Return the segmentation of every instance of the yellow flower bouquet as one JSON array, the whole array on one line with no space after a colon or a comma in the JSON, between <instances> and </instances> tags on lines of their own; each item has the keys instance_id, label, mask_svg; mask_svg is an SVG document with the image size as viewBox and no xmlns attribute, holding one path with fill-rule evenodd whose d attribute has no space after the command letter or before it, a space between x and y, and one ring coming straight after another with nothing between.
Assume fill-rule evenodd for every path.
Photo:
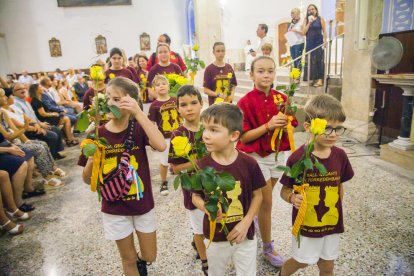
<instances>
[{"instance_id":1,"label":"yellow flower bouquet","mask_svg":"<svg viewBox=\"0 0 414 276\"><path fill-rule=\"evenodd\" d=\"M194 45L192 48L195 54L193 55L196 57L192 58L185 57L184 61L187 67L186 73L187 72L188 72L190 77L190 84L193 85L194 85L194 80L198 70L206 68L205 67L205 63L197 57L197 52L199 51L199 47L198 44L194 44Z\"/></svg>"},{"instance_id":2,"label":"yellow flower bouquet","mask_svg":"<svg viewBox=\"0 0 414 276\"><path fill-rule=\"evenodd\" d=\"M169 95L176 98L178 90L182 85L188 84L188 79L183 76L178 74L171 73L169 74L165 74L165 75L169 82Z\"/></svg>"}]
</instances>

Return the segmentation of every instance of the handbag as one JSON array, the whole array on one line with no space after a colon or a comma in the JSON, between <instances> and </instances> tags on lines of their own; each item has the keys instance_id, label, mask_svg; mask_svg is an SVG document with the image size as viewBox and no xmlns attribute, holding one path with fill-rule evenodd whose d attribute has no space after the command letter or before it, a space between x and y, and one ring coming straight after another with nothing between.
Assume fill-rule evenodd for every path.
<instances>
[{"instance_id":1,"label":"handbag","mask_svg":"<svg viewBox=\"0 0 414 276\"><path fill-rule=\"evenodd\" d=\"M136 171L130 164L130 152L134 146L133 137L135 126L135 122L131 121L128 128L127 137L124 143L125 151L122 153L120 161L117 167L110 171L103 179L103 183L100 187L100 191L103 198L108 201L112 202L120 200L130 193L131 185L135 182L137 186L137 200L143 197L142 192L143 188Z\"/></svg>"}]
</instances>

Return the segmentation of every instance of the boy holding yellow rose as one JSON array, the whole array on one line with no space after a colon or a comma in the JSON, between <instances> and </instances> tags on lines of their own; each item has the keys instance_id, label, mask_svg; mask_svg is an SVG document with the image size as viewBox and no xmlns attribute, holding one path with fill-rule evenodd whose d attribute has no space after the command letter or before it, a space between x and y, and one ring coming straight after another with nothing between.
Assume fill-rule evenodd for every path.
<instances>
[{"instance_id":1,"label":"boy holding yellow rose","mask_svg":"<svg viewBox=\"0 0 414 276\"><path fill-rule=\"evenodd\" d=\"M309 187L305 188L307 206L302 225L299 231L300 237L300 245L294 236L292 242L293 256L283 264L279 274L284 276L293 274L299 269L317 263L321 275L333 275L334 261L339 256L339 234L344 232L342 204L344 190L343 183L351 179L354 174L352 167L345 152L334 144L346 130L342 125L346 118L340 102L331 96L327 95L317 95L307 102L304 109L306 116L304 126L307 132L316 135L312 157L326 167L326 174L321 174L319 169L307 170L305 178ZM295 221L298 214L298 210L304 201L304 197L300 194L291 192L296 180L284 174L280 181L283 185L281 192L281 196L284 200L293 205L293 221ZM290 156L287 162L287 166L291 167L305 155L305 145L303 145Z\"/></svg>"},{"instance_id":2,"label":"boy holding yellow rose","mask_svg":"<svg viewBox=\"0 0 414 276\"><path fill-rule=\"evenodd\" d=\"M200 115L202 107L202 98L200 92L192 85L184 85L178 90L177 97L177 104L179 113L184 120L183 125L182 125L172 133L171 140L170 152L168 160L176 174L182 171L191 170L193 166L189 159L191 157L193 162L196 162L196 151L194 146L196 133L200 130ZM202 270L207 275L208 267L206 252L206 248L204 244L203 225L203 219L204 213L192 204L191 192L184 189L182 189L184 197L184 207L188 210L190 221L193 231L194 236L193 241L193 245L196 249L202 263Z\"/></svg>"}]
</instances>

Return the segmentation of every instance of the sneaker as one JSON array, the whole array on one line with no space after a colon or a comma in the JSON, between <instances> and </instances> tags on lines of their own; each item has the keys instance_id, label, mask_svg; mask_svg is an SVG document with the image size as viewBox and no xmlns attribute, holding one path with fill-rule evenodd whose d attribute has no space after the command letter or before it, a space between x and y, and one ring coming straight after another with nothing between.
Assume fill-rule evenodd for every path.
<instances>
[{"instance_id":1,"label":"sneaker","mask_svg":"<svg viewBox=\"0 0 414 276\"><path fill-rule=\"evenodd\" d=\"M169 194L168 186L168 182L167 181L163 181L165 182L162 182L160 189L160 191L161 195L166 196Z\"/></svg>"},{"instance_id":2,"label":"sneaker","mask_svg":"<svg viewBox=\"0 0 414 276\"><path fill-rule=\"evenodd\" d=\"M137 263L137 268L140 276L146 276L148 275L147 268L147 262L138 258Z\"/></svg>"}]
</instances>

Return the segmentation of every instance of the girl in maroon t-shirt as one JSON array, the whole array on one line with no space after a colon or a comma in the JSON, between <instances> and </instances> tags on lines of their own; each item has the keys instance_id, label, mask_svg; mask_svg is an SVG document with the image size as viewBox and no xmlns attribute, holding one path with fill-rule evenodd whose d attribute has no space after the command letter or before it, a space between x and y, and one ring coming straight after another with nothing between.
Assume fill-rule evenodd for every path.
<instances>
[{"instance_id":1,"label":"girl in maroon t-shirt","mask_svg":"<svg viewBox=\"0 0 414 276\"><path fill-rule=\"evenodd\" d=\"M154 99L149 96L148 91L148 86L151 86L150 85L147 80L148 78L148 72L146 69L148 61L148 58L144 55L138 54L134 56L134 61L136 62L137 66L137 73L139 78L140 90L140 97L143 104L143 107L144 113L148 114L149 107L151 103L152 103ZM144 85L146 89L141 89L143 88ZM145 80L145 85L143 83Z\"/></svg>"},{"instance_id":2,"label":"girl in maroon t-shirt","mask_svg":"<svg viewBox=\"0 0 414 276\"><path fill-rule=\"evenodd\" d=\"M261 56L252 61L250 73L254 83L255 88L239 100L237 104L242 111L244 116L243 127L243 133L237 145L237 148L255 158L259 165L265 178L267 184L263 189L263 200L261 208L258 215L258 223L260 227L261 235L263 243L263 251L265 256L273 266L279 267L283 265L284 259L274 248L271 232L272 191L282 173L276 167L285 163L284 157L285 157L284 151L288 151L290 147L286 131L284 132L281 140L277 162L275 161L276 155L271 146L271 139L275 128L284 128L287 124L287 116L279 111L278 104L286 101L286 95L271 88L275 78L275 62L271 57L265 56ZM297 121L293 119L292 126L297 127Z\"/></svg>"},{"instance_id":3,"label":"girl in maroon t-shirt","mask_svg":"<svg viewBox=\"0 0 414 276\"><path fill-rule=\"evenodd\" d=\"M231 103L234 97L234 94L237 83L236 77L233 69L230 64L224 63L225 51L225 46L223 42L216 42L213 47L213 53L215 57L215 61L206 68L204 74L204 81L203 85L204 89L204 93L208 95L209 105L211 105L215 102L217 98L221 98L223 101Z\"/></svg>"},{"instance_id":4,"label":"girl in maroon t-shirt","mask_svg":"<svg viewBox=\"0 0 414 276\"><path fill-rule=\"evenodd\" d=\"M150 70L148 74L148 83L152 83L153 80L156 75L161 74L161 75L174 73L175 74L183 75L181 68L177 65L173 63L170 62L170 48L168 44L163 43L159 43L157 46L157 53L159 61L158 64L154 65ZM154 99L158 98L156 93L152 87L147 88L149 92L149 96Z\"/></svg>"},{"instance_id":5,"label":"girl in maroon t-shirt","mask_svg":"<svg viewBox=\"0 0 414 276\"><path fill-rule=\"evenodd\" d=\"M122 200L108 201L102 198L102 216L104 232L107 239L116 241L122 260L123 270L126 275L138 274L147 276L146 267L147 262L153 262L156 258L156 222L149 166L145 146L149 145L156 150L161 151L166 150L166 144L163 135L141 110L139 106L138 89L136 84L130 80L123 78L115 78L108 83L106 91L109 105L116 105L121 110L121 118L115 118L112 114L108 114L109 122L98 128L99 135L107 139L108 145L105 149L105 158L103 168L104 177L110 172L117 168L125 149L125 141L132 123L136 124L133 134L133 144L130 153L130 165L137 171L139 182L143 184L142 198L134 181L129 192ZM88 159L81 155L78 164L84 167L82 176L85 183L90 184L92 171L92 156ZM134 245L133 232L136 232L139 240L140 248L138 255Z\"/></svg>"},{"instance_id":6,"label":"girl in maroon t-shirt","mask_svg":"<svg viewBox=\"0 0 414 276\"><path fill-rule=\"evenodd\" d=\"M117 48L112 48L110 52L110 67L105 73L106 78L105 79L105 83L107 83L112 79L116 77L122 77L127 78L133 81L135 81L135 77L134 77L132 72L124 67L124 59L123 54L121 49Z\"/></svg>"}]
</instances>

